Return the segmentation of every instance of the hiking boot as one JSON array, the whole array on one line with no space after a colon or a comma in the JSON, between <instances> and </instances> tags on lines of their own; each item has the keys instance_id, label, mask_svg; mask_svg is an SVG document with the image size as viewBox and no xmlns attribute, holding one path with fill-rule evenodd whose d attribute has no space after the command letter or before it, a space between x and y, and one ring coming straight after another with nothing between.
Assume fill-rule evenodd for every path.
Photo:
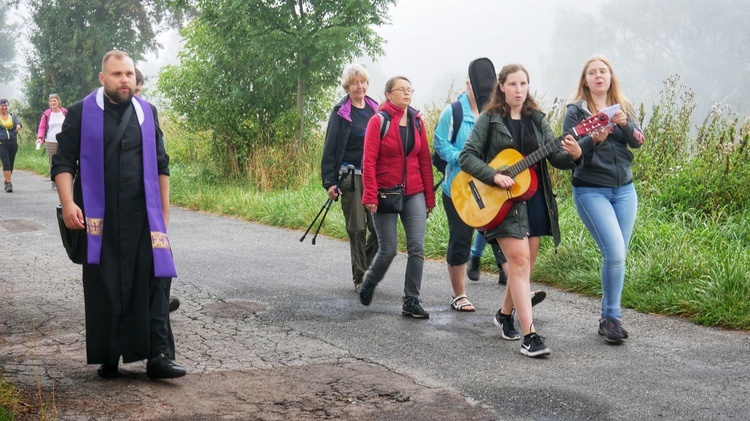
<instances>
[{"instance_id":1,"label":"hiking boot","mask_svg":"<svg viewBox=\"0 0 750 421\"><path fill-rule=\"evenodd\" d=\"M545 345L542 337L537 334L538 333L533 332L525 336L520 351L522 354L531 357L538 357L548 355L551 353L550 349Z\"/></svg>"},{"instance_id":2,"label":"hiking boot","mask_svg":"<svg viewBox=\"0 0 750 421\"><path fill-rule=\"evenodd\" d=\"M402 314L404 316L410 316L414 318L421 319L429 319L429 313L421 307L419 298L413 297L405 297L403 301Z\"/></svg>"},{"instance_id":3,"label":"hiking boot","mask_svg":"<svg viewBox=\"0 0 750 421\"><path fill-rule=\"evenodd\" d=\"M467 277L472 281L478 281L480 276L479 267L480 269L480 257L471 256L467 264Z\"/></svg>"},{"instance_id":4,"label":"hiking boot","mask_svg":"<svg viewBox=\"0 0 750 421\"><path fill-rule=\"evenodd\" d=\"M514 327L514 321L513 310L510 315L501 314L501 310L498 310L494 318L495 325L501 328L501 337L506 340L513 341L521 339L521 335Z\"/></svg>"},{"instance_id":5,"label":"hiking boot","mask_svg":"<svg viewBox=\"0 0 750 421\"><path fill-rule=\"evenodd\" d=\"M505 285L507 284L507 280L508 280L507 276L504 271L502 267L498 266L499 273L498 280L498 284Z\"/></svg>"},{"instance_id":6,"label":"hiking boot","mask_svg":"<svg viewBox=\"0 0 750 421\"><path fill-rule=\"evenodd\" d=\"M372 300L374 293L375 288L375 284L365 281L362 285L359 291L359 299L360 303L366 306L369 306Z\"/></svg>"},{"instance_id":7,"label":"hiking boot","mask_svg":"<svg viewBox=\"0 0 750 421\"><path fill-rule=\"evenodd\" d=\"M598 331L599 334L604 336L605 340L610 343L620 343L627 338L627 333L622 327L620 320L611 318L601 318Z\"/></svg>"}]
</instances>

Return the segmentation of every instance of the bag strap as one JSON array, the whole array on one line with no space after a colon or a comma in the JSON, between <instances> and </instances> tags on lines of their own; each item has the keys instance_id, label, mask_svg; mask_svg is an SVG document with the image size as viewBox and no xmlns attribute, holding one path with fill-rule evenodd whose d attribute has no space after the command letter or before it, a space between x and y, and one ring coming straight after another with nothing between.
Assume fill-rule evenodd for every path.
<instances>
[{"instance_id":1,"label":"bag strap","mask_svg":"<svg viewBox=\"0 0 750 421\"><path fill-rule=\"evenodd\" d=\"M384 110L380 110L378 113L380 120L381 125L380 130L380 137L381 141L383 140L388 131L390 127L390 123L391 119L390 115ZM406 186L405 185L406 171L406 145L408 141L408 114L407 117L407 139L402 139L402 145L404 149L404 160L402 180L402 185Z\"/></svg>"},{"instance_id":2,"label":"bag strap","mask_svg":"<svg viewBox=\"0 0 750 421\"><path fill-rule=\"evenodd\" d=\"M126 110L125 110L113 136L110 138L108 143L113 141L117 141L121 139L127 127L132 115L133 107L132 103L130 103ZM104 162L107 162L114 154L117 151L117 147L112 147L107 155Z\"/></svg>"}]
</instances>

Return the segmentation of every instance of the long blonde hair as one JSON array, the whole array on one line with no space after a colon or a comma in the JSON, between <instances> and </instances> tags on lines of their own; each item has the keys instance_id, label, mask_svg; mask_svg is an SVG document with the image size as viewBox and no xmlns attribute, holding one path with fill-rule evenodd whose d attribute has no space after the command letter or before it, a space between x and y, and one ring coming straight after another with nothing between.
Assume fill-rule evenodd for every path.
<instances>
[{"instance_id":1,"label":"long blonde hair","mask_svg":"<svg viewBox=\"0 0 750 421\"><path fill-rule=\"evenodd\" d=\"M577 90L569 99L568 104L578 101L583 100L587 102L592 113L599 112L596 109L590 89L586 84L586 74L588 66L595 61L600 61L608 67L611 77L609 89L607 93L607 101L608 105L620 104L622 110L629 116L634 116L634 111L629 100L622 91L619 81L614 71L610 61L602 55L597 54L590 57L585 61L580 77Z\"/></svg>"}]
</instances>

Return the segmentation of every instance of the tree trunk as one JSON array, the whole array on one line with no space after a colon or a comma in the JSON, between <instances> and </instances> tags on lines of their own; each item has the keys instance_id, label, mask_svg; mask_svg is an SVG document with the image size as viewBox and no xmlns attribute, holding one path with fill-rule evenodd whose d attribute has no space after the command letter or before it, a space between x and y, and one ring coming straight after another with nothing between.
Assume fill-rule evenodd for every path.
<instances>
[{"instance_id":1,"label":"tree trunk","mask_svg":"<svg viewBox=\"0 0 750 421\"><path fill-rule=\"evenodd\" d=\"M297 111L299 115L299 124L296 141L299 146L302 141L303 132L304 126L304 109L305 93L306 87L304 83L300 77L298 80L297 103Z\"/></svg>"}]
</instances>

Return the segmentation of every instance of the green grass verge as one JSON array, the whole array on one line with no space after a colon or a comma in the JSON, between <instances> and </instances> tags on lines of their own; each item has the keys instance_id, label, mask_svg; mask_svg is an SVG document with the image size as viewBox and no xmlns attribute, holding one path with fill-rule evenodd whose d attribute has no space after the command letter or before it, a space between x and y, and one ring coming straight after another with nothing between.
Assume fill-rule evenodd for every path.
<instances>
[{"instance_id":1,"label":"green grass verge","mask_svg":"<svg viewBox=\"0 0 750 421\"><path fill-rule=\"evenodd\" d=\"M15 420L15 416L17 409L21 402L20 394L16 388L9 384L0 376L0 421L8 421Z\"/></svg>"}]
</instances>

